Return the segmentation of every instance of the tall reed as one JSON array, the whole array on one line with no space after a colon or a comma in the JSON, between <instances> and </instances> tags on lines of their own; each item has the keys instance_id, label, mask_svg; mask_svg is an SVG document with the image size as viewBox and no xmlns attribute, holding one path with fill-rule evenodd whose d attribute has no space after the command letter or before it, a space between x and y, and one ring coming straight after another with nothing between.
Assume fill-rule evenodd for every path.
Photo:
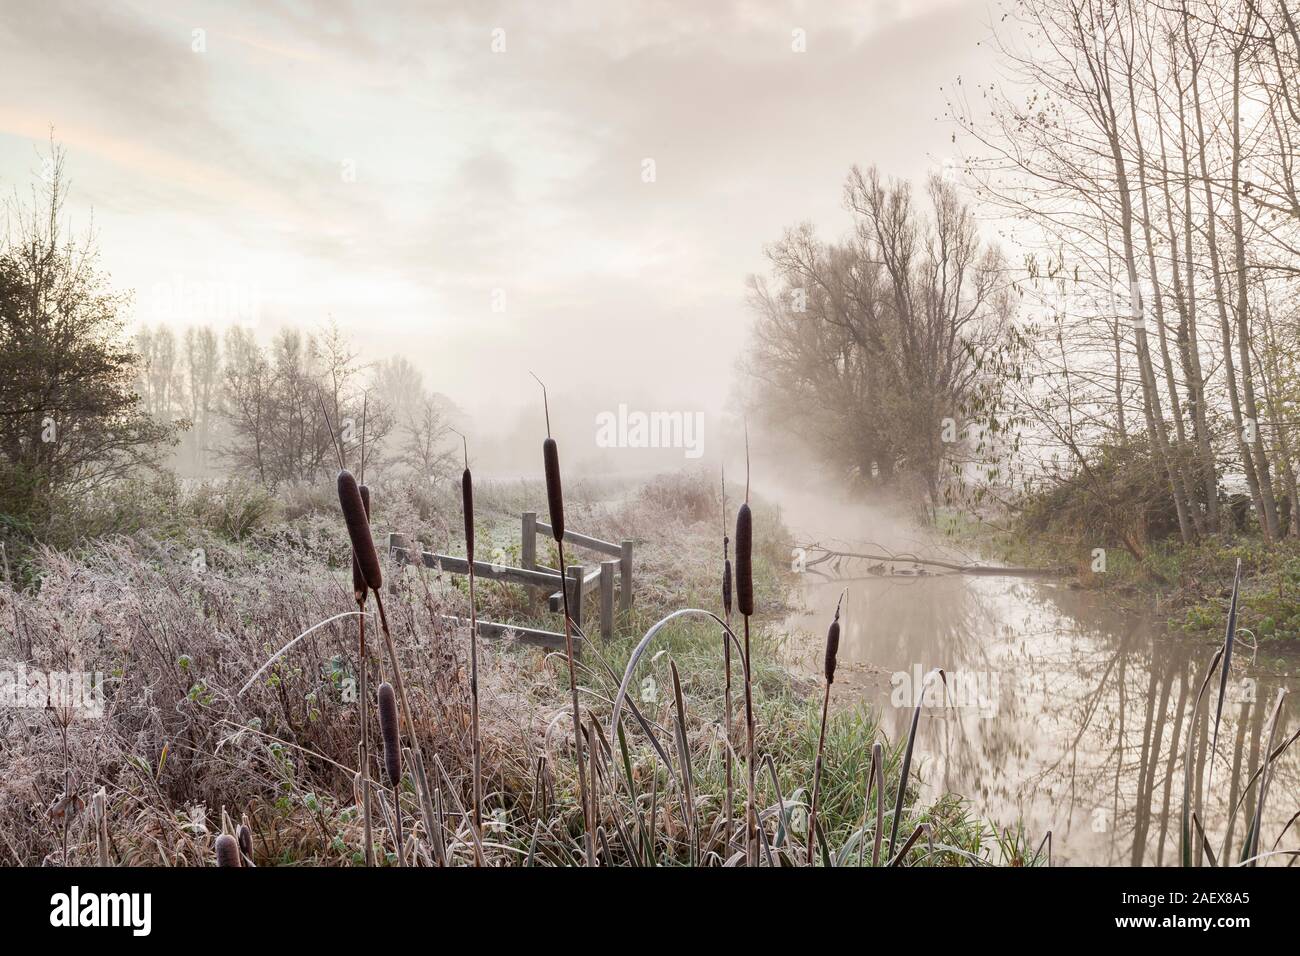
<instances>
[{"instance_id":1,"label":"tall reed","mask_svg":"<svg viewBox=\"0 0 1300 956\"><path fill-rule=\"evenodd\" d=\"M942 682L946 701L947 690L946 673L942 668L935 668L925 675L919 688L903 756L891 830L888 854L890 858L896 862L902 854L895 856L895 844L905 805L906 793L914 747L919 727L919 721L925 695L932 679L937 676Z\"/></svg>"},{"instance_id":2,"label":"tall reed","mask_svg":"<svg viewBox=\"0 0 1300 956\"><path fill-rule=\"evenodd\" d=\"M1187 733L1184 757L1184 784L1182 798L1181 828L1181 860L1184 867L1199 866L1201 856L1194 854L1194 840L1191 819L1191 804L1193 788L1193 766L1195 762L1194 746L1196 725L1199 715L1201 702L1212 678L1224 655L1224 648L1220 647L1216 652L1206 672L1194 699ZM1196 790L1200 788L1199 774L1196 780Z\"/></svg>"},{"instance_id":3,"label":"tall reed","mask_svg":"<svg viewBox=\"0 0 1300 956\"><path fill-rule=\"evenodd\" d=\"M725 777L724 809L725 808L727 844L731 847L734 827L734 795L732 730L733 724L732 699L732 677L730 637L732 602L732 568L729 551L730 538L727 533L725 467L722 472L721 508L723 539L723 553L722 600L726 629L722 635L724 659Z\"/></svg>"},{"instance_id":4,"label":"tall reed","mask_svg":"<svg viewBox=\"0 0 1300 956\"><path fill-rule=\"evenodd\" d=\"M532 376L542 386L547 432L543 445L544 466L550 523L557 548L564 616L565 643L572 711L579 794L584 820L584 843L587 866L595 866L594 825L588 791L584 761L582 724L576 682L576 666L573 646L572 625L569 603L569 588L564 553L564 522L563 499L557 444L551 435L546 387L537 376ZM582 597L580 588L576 598L580 601Z\"/></svg>"},{"instance_id":5,"label":"tall reed","mask_svg":"<svg viewBox=\"0 0 1300 956\"><path fill-rule=\"evenodd\" d=\"M471 665L470 672L471 707L473 825L477 834L482 836L482 802L481 744L479 720L478 643L475 580L474 511L472 477L468 462L467 439L462 435L465 465L461 481L463 514L465 531L471 625L470 630ZM479 841L475 841L475 858L478 865L483 864Z\"/></svg>"},{"instance_id":6,"label":"tall reed","mask_svg":"<svg viewBox=\"0 0 1300 956\"><path fill-rule=\"evenodd\" d=\"M746 428L746 491L745 500L738 512L735 531L736 557L735 563L737 602L744 621L744 650L743 673L745 687L747 784L746 830L747 861L750 866L758 866L758 825L756 799L755 726L753 710L750 620L754 610L752 559L752 515L749 503L749 467L748 436Z\"/></svg>"},{"instance_id":7,"label":"tall reed","mask_svg":"<svg viewBox=\"0 0 1300 956\"><path fill-rule=\"evenodd\" d=\"M342 512L362 578L373 593L398 701L416 759L416 784L420 791L420 802L422 809L429 805L428 782L418 770L424 766L423 755L404 682L400 662L387 620L382 597L382 573L371 533L365 504L354 476L344 467L338 475L337 486ZM435 822L425 811L425 826L431 837L435 830Z\"/></svg>"},{"instance_id":8,"label":"tall reed","mask_svg":"<svg viewBox=\"0 0 1300 956\"><path fill-rule=\"evenodd\" d=\"M366 621L365 608L367 596L367 585L354 549L352 565L354 597L358 607L358 647L359 715L361 727L361 756L364 856L366 866L374 866L373 825L371 801L371 779L369 729L368 663L365 625ZM371 515L370 494L369 487L363 484L358 487L368 524Z\"/></svg>"},{"instance_id":9,"label":"tall reed","mask_svg":"<svg viewBox=\"0 0 1300 956\"><path fill-rule=\"evenodd\" d=\"M360 764L364 851L365 866L370 867L374 865L369 733L368 661L365 626L365 610L369 581L361 566L355 541L353 541L351 566L354 598L357 604L358 632L358 661L360 742L358 756ZM320 406L339 464L341 480L346 467L342 448L325 407L324 397L320 394ZM370 490L364 483L356 488L362 504L367 538L373 551L373 540L369 532L371 511ZM361 472L364 477L365 453L365 428L367 403L363 398L362 440L361 445ZM348 490L349 507L355 507ZM346 524L348 508L344 507ZM341 506L344 495L340 490ZM348 536L352 538L351 525Z\"/></svg>"},{"instance_id":10,"label":"tall reed","mask_svg":"<svg viewBox=\"0 0 1300 956\"><path fill-rule=\"evenodd\" d=\"M1241 558L1236 561L1229 611L1225 629L1223 648L1224 653L1221 667L1219 687L1209 759L1209 774L1206 788L1211 790L1215 757L1217 750L1217 741L1232 659L1238 609L1238 602L1241 572Z\"/></svg>"},{"instance_id":11,"label":"tall reed","mask_svg":"<svg viewBox=\"0 0 1300 956\"><path fill-rule=\"evenodd\" d=\"M1254 816L1247 834L1241 856L1241 864L1255 868L1258 863L1261 831L1265 804L1273 774L1272 769L1273 744L1278 724L1278 720L1287 692L1285 687L1278 689L1274 706L1267 722L1266 741L1263 761L1259 778L1259 786Z\"/></svg>"},{"instance_id":12,"label":"tall reed","mask_svg":"<svg viewBox=\"0 0 1300 956\"><path fill-rule=\"evenodd\" d=\"M816 841L818 804L824 752L829 699L835 673L840 639L840 611L843 598L843 592L837 604L833 620L828 629L825 651L824 666L825 683L818 744L816 755L808 824L807 863L813 866Z\"/></svg>"}]
</instances>

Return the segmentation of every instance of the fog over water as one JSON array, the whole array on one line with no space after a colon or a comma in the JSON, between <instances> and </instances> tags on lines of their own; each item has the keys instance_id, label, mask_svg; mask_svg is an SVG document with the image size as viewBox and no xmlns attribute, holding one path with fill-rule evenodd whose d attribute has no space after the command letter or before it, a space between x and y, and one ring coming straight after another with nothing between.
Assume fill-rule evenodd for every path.
<instances>
[{"instance_id":1,"label":"fog over water","mask_svg":"<svg viewBox=\"0 0 1300 956\"><path fill-rule=\"evenodd\" d=\"M878 713L890 740L904 741L926 672L943 667L950 683L946 702L936 682L923 707L916 748L923 797L952 792L965 796L974 815L999 828L1023 824L1033 847L1051 830L1056 863L1099 865L1177 865L1179 857L1186 714L1220 637L1189 638L1165 628L1165 617L1156 606L1119 607L1108 594L1073 590L1064 580L948 574L896 577L876 575L865 560L812 569L795 595L796 610L786 619L788 661L811 677L820 677L824 632L844 593L840 663L833 699L839 707L864 703ZM1252 793L1244 800L1240 784L1258 769L1267 740L1268 715L1280 689L1300 692L1300 657L1268 648L1260 656L1239 645L1220 730L1220 755L1209 786L1195 804L1220 858L1237 859L1254 806ZM797 546L818 543L844 550L902 552L959 561L979 558L915 528L888 503L854 501L806 475L778 495ZM1300 757L1292 750L1275 765L1277 792L1293 792L1300 779ZM1279 834L1294 810L1280 801L1265 806L1265 833ZM1198 718L1199 761L1208 761L1206 707ZM903 559L894 568L916 570Z\"/></svg>"}]
</instances>

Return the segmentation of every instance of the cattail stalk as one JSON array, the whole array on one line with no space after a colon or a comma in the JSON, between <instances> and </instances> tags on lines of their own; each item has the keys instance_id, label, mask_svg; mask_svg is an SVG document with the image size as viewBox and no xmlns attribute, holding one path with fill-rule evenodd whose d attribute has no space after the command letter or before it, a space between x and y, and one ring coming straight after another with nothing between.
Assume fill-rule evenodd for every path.
<instances>
[{"instance_id":1,"label":"cattail stalk","mask_svg":"<svg viewBox=\"0 0 1300 956\"><path fill-rule=\"evenodd\" d=\"M374 862L369 730L368 661L365 624L365 607L368 591L368 587L354 548L352 559L352 570L354 595L358 608L358 663L360 700L361 746L360 754L364 852L365 866L372 867ZM369 488L363 484L358 487L368 525L371 513Z\"/></svg>"},{"instance_id":2,"label":"cattail stalk","mask_svg":"<svg viewBox=\"0 0 1300 956\"><path fill-rule=\"evenodd\" d=\"M387 655L392 671L393 684L413 750L418 754L422 754L413 718L398 656L387 620L382 598L382 577L367 521L359 549L354 537L354 546L363 575L374 595ZM344 500L344 481L340 474L340 500ZM425 819L426 827L432 833L433 821ZM367 570L368 558L373 558L373 569ZM351 536L354 522L348 521L348 528ZM346 505L344 509L345 520L349 513ZM358 491L357 500L361 499Z\"/></svg>"},{"instance_id":3,"label":"cattail stalk","mask_svg":"<svg viewBox=\"0 0 1300 956\"><path fill-rule=\"evenodd\" d=\"M739 510L736 525L736 560L735 565L738 606L744 620L744 652L743 673L745 688L746 732L746 757L748 766L746 822L747 832L747 861L749 866L757 866L759 845L756 795L755 728L752 689L752 659L750 629L750 618L754 612L752 562L752 514L749 506L748 451L748 436L746 428L746 499Z\"/></svg>"},{"instance_id":4,"label":"cattail stalk","mask_svg":"<svg viewBox=\"0 0 1300 956\"><path fill-rule=\"evenodd\" d=\"M385 769L393 792L395 811L395 832L398 866L404 866L403 828L401 822L400 784L401 780L401 748L396 696L392 685L384 681L378 688L378 708L380 732L383 743Z\"/></svg>"},{"instance_id":5,"label":"cattail stalk","mask_svg":"<svg viewBox=\"0 0 1300 956\"><path fill-rule=\"evenodd\" d=\"M358 617L359 645L359 711L361 726L361 743L360 756L362 783L362 805L365 866L374 867L373 826L371 799L371 778L369 728L368 661L366 645L365 614L361 613ZM365 592L358 601L358 612L364 612Z\"/></svg>"},{"instance_id":6,"label":"cattail stalk","mask_svg":"<svg viewBox=\"0 0 1300 956\"><path fill-rule=\"evenodd\" d=\"M807 862L809 866L814 865L816 840L817 816L828 712L829 698L835 674L840 637L840 609L843 597L842 593L836 607L834 618L828 629L825 652L824 665L825 684L818 745L816 756L808 825Z\"/></svg>"},{"instance_id":7,"label":"cattail stalk","mask_svg":"<svg viewBox=\"0 0 1300 956\"><path fill-rule=\"evenodd\" d=\"M466 542L471 623L470 633L471 653L470 683L471 699L472 769L473 825L481 840L482 830L482 791L481 746L479 722L478 654L474 556L474 514L472 476L468 464L467 441L463 437L465 456L465 466L462 476L462 500ZM475 857L477 865L483 865L480 841L475 840Z\"/></svg>"},{"instance_id":8,"label":"cattail stalk","mask_svg":"<svg viewBox=\"0 0 1300 956\"><path fill-rule=\"evenodd\" d=\"M733 749L732 730L733 726L731 648L730 638L732 602L732 567L729 552L729 538L726 532L726 490L724 469L722 473L722 514L724 553L722 588L722 599L726 629L722 635L723 641L725 675L724 690L724 710L726 747L724 757L726 782L725 787L724 805L727 824L727 845L731 846L734 827Z\"/></svg>"},{"instance_id":9,"label":"cattail stalk","mask_svg":"<svg viewBox=\"0 0 1300 956\"><path fill-rule=\"evenodd\" d=\"M564 553L561 509L557 520L555 510L551 513L558 554L558 560L564 616L566 657L571 698L580 801L582 805L584 820L584 840L588 867L596 865L593 838L593 824L584 763L581 713L576 684L576 665L574 652L567 571ZM557 499L559 495L558 474L558 461L554 440L547 438L548 446L544 446L544 452L554 464L555 485L556 495L550 496L552 467L547 466L548 496Z\"/></svg>"},{"instance_id":10,"label":"cattail stalk","mask_svg":"<svg viewBox=\"0 0 1300 956\"><path fill-rule=\"evenodd\" d=\"M369 499L368 490L364 499L355 479L345 467L342 451L322 399L321 410L338 455L340 470L337 483L341 507L353 549L354 560L359 571L359 577L374 594L386 651L393 671L393 679L414 752L418 756L422 755L402 677L400 665L387 621L382 599L382 575L369 524ZM429 833L434 832L434 822L426 812L424 822ZM427 782L420 776L416 783L422 790L427 789ZM427 793L421 793L422 806L428 806ZM354 577L354 588L358 582L358 577ZM369 703L363 700L363 708Z\"/></svg>"},{"instance_id":11,"label":"cattail stalk","mask_svg":"<svg viewBox=\"0 0 1300 956\"><path fill-rule=\"evenodd\" d=\"M569 602L569 590L563 545L564 527L563 500L557 445L550 432L549 407L544 384L534 375L535 379L542 385L547 428L547 437L543 443L544 465L550 522L557 545L558 564L564 615L565 644L571 700L579 795L584 817L584 842L587 866L595 866L594 831L591 806L589 800L584 762L582 721L576 683L576 669ZM580 588L577 597L581 600Z\"/></svg>"}]
</instances>

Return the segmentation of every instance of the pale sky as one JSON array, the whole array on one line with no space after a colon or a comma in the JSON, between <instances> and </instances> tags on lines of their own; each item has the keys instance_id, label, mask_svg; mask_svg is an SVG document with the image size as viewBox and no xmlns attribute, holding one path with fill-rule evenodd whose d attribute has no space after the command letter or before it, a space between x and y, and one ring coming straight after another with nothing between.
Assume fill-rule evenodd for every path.
<instances>
[{"instance_id":1,"label":"pale sky","mask_svg":"<svg viewBox=\"0 0 1300 956\"><path fill-rule=\"evenodd\" d=\"M74 223L94 222L114 285L135 289L137 321L253 325L266 339L284 323L316 325L331 315L376 358L400 351L485 429L509 429L523 403L536 400L530 367L548 379L554 404L717 411L726 401L750 322L744 279L765 266L761 248L799 220L810 219L831 239L848 226L839 198L843 178L854 162L918 181L953 153L940 85L987 72L987 0L870 0L854 3L663 2L659 3L89 3L8 0L0 27L6 89L0 101L0 187L27 189L50 131L67 148ZM806 53L791 49L795 29L806 31ZM642 181L645 159L654 160L655 182Z\"/></svg>"}]
</instances>

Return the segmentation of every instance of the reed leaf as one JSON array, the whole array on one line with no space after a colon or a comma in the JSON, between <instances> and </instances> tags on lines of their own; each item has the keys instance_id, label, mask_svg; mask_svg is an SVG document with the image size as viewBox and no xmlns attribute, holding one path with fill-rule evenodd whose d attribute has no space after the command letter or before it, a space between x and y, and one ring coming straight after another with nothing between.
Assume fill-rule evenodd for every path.
<instances>
[{"instance_id":1,"label":"reed leaf","mask_svg":"<svg viewBox=\"0 0 1300 956\"><path fill-rule=\"evenodd\" d=\"M1181 862L1184 867L1194 866L1191 811L1192 780L1194 759L1193 748L1196 719L1202 699L1212 677L1224 654L1224 650L1221 646L1214 656L1206 672L1194 701L1188 728L1187 739L1184 756L1184 784L1182 797L1181 830L1182 841L1181 850Z\"/></svg>"},{"instance_id":2,"label":"reed leaf","mask_svg":"<svg viewBox=\"0 0 1300 956\"><path fill-rule=\"evenodd\" d=\"M1217 750L1217 741L1232 659L1238 611L1238 602L1242 563L1239 557L1236 562L1229 611L1225 629L1225 636L1223 646L1223 656L1210 752L1210 764L1207 784L1207 788L1212 787L1214 763Z\"/></svg>"},{"instance_id":3,"label":"reed leaf","mask_svg":"<svg viewBox=\"0 0 1300 956\"><path fill-rule=\"evenodd\" d=\"M683 790L682 795L683 811L687 827L691 855L693 862L699 855L694 783L689 744L687 737L686 712L679 674L675 661L670 659L669 663L673 686L676 718L675 725L675 733L679 770L682 780Z\"/></svg>"},{"instance_id":4,"label":"reed leaf","mask_svg":"<svg viewBox=\"0 0 1300 956\"><path fill-rule=\"evenodd\" d=\"M903 812L912 756L925 694L931 679L936 675L942 680L946 697L946 675L943 669L937 668L927 673L922 681L909 730L904 753L892 822L888 855L893 859L896 839Z\"/></svg>"},{"instance_id":5,"label":"reed leaf","mask_svg":"<svg viewBox=\"0 0 1300 956\"><path fill-rule=\"evenodd\" d=\"M1256 865L1255 859L1259 854L1259 845L1265 804L1271 779L1272 762L1271 755L1279 717L1288 690L1280 687L1268 723L1267 742L1254 815L1242 852L1242 862L1252 866Z\"/></svg>"}]
</instances>

